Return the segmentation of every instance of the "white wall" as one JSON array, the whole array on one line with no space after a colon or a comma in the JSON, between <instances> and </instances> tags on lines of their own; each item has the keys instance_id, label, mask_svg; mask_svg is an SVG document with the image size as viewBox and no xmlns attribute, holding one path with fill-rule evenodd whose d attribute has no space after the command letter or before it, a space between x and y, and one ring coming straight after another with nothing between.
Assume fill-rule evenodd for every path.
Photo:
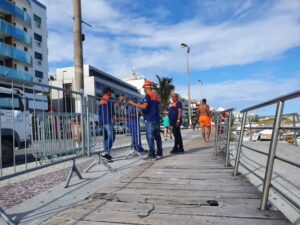
<instances>
[{"instance_id":1,"label":"white wall","mask_svg":"<svg viewBox=\"0 0 300 225\"><path fill-rule=\"evenodd\" d=\"M31 14L30 14L32 22L32 43L33 71L33 80L37 82L40 82L40 78L36 78L35 75L35 70L37 70L43 72L43 78L40 83L47 84L48 84L48 52L47 41L48 37L47 24L47 15L46 9L41 7L40 5L36 3L38 1L34 0L31 0ZM42 54L43 58L42 63L41 65L38 64L38 60L34 58L34 53L35 51ZM36 33L42 36L42 41L40 47L37 42L34 38L34 33ZM38 26L34 20L34 14L40 17L42 21L41 25L39 28Z\"/></svg>"}]
</instances>

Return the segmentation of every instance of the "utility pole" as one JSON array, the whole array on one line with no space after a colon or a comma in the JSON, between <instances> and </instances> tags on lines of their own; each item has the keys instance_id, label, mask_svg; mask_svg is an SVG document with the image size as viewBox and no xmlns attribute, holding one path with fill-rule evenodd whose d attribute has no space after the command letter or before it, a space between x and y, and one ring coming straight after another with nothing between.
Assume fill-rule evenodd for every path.
<instances>
[{"instance_id":1,"label":"utility pole","mask_svg":"<svg viewBox=\"0 0 300 225\"><path fill-rule=\"evenodd\" d=\"M82 37L82 26L81 5L81 0L73 0L73 7L74 27L74 52L75 82L75 90L78 91L83 92L84 87L83 70L83 58Z\"/></svg>"},{"instance_id":2,"label":"utility pole","mask_svg":"<svg viewBox=\"0 0 300 225\"><path fill-rule=\"evenodd\" d=\"M81 0L73 0L73 15L74 37L74 57L75 79L75 90L81 93L80 95L76 94L75 97L75 112L82 113L80 118L81 122L80 124L82 133L81 134L82 141L81 146L82 150L87 150L89 146L87 142L88 138L87 137L87 133L85 127L87 127L85 121L84 114L87 110L86 103L84 96L84 90L83 67L83 58L82 37L83 39L82 32L82 25L81 4Z\"/></svg>"}]
</instances>

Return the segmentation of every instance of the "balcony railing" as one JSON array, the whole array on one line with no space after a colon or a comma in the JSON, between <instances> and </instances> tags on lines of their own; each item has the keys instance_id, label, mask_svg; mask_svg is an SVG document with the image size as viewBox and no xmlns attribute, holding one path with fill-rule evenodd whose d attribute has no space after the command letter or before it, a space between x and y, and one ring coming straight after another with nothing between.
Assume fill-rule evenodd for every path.
<instances>
[{"instance_id":1,"label":"balcony railing","mask_svg":"<svg viewBox=\"0 0 300 225\"><path fill-rule=\"evenodd\" d=\"M0 42L0 56L2 56L12 58L18 61L26 64L31 65L31 59L30 55L25 52L14 47L10 45L3 43Z\"/></svg>"},{"instance_id":2,"label":"balcony railing","mask_svg":"<svg viewBox=\"0 0 300 225\"><path fill-rule=\"evenodd\" d=\"M20 71L18 71L14 69L6 67L0 66L0 75L5 76L12 78L18 79L22 80L31 81L33 80L32 76L28 73Z\"/></svg>"},{"instance_id":3,"label":"balcony railing","mask_svg":"<svg viewBox=\"0 0 300 225\"><path fill-rule=\"evenodd\" d=\"M19 20L26 24L27 25L31 27L31 18L28 13L23 10L17 6L5 0L1 0L0 3L0 9L1 9L14 16Z\"/></svg>"},{"instance_id":4,"label":"balcony railing","mask_svg":"<svg viewBox=\"0 0 300 225\"><path fill-rule=\"evenodd\" d=\"M2 33L5 35L11 36L20 41L30 46L31 46L32 40L30 36L24 31L14 26L7 22L0 19L0 33Z\"/></svg>"}]
</instances>

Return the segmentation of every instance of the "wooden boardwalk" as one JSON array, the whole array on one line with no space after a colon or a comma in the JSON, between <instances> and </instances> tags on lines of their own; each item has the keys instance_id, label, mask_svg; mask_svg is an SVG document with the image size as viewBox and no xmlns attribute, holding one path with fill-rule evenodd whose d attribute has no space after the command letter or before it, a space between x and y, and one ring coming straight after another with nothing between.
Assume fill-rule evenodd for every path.
<instances>
[{"instance_id":1,"label":"wooden boardwalk","mask_svg":"<svg viewBox=\"0 0 300 225\"><path fill-rule=\"evenodd\" d=\"M241 176L232 177L232 169L224 169L224 161L221 157L213 155L213 146L199 146L199 141L194 140L186 148L186 153L178 155L168 155L161 160L147 161L134 168L115 182L93 194L87 200L64 211L43 223L48 225L53 224L72 224L101 225L116 224L131 225L135 224L168 225L172 224L185 225L241 225L245 224L258 225L283 225L290 224L280 212L274 211L262 211L258 209L260 204L259 195L254 187ZM216 201L219 205L215 206L209 205L210 200Z\"/></svg>"}]
</instances>

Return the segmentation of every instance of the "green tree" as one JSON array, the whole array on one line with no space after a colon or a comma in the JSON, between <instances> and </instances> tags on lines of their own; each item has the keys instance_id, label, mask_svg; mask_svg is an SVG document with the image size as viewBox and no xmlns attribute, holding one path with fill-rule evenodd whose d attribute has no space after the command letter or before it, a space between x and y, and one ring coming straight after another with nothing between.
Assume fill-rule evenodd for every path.
<instances>
[{"instance_id":1,"label":"green tree","mask_svg":"<svg viewBox=\"0 0 300 225\"><path fill-rule=\"evenodd\" d=\"M156 75L156 76L158 80L158 84L157 93L161 99L161 102L160 107L162 111L163 111L167 110L169 103L170 96L173 91L175 90L175 86L172 83L172 78L164 77L161 78L160 76Z\"/></svg>"}]
</instances>

